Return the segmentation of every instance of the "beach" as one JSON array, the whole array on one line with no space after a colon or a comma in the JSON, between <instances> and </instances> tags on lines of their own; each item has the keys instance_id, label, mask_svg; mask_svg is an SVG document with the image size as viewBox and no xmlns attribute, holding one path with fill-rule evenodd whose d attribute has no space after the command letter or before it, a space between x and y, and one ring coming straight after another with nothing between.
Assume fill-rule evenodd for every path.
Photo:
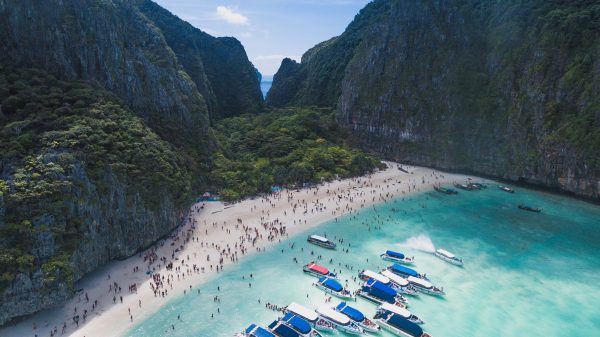
<instances>
[{"instance_id":1,"label":"beach","mask_svg":"<svg viewBox=\"0 0 600 337\"><path fill-rule=\"evenodd\" d=\"M0 330L0 337L83 336L87 337L122 336L136 324L153 314L175 297L182 296L201 290L203 283L217 276L231 264L240 261L246 256L262 252L270 246L329 220L399 197L432 189L433 184L446 185L457 182L465 182L467 176L442 172L427 168L402 165L405 171L398 169L398 164L387 162L388 168L367 176L324 183L313 187L297 190L285 190L269 196L252 198L230 205L219 202L209 202L193 204L186 222L168 238L160 241L146 251L122 261L113 261L78 282L75 288L82 290L61 307L41 312L15 325Z\"/></svg>"}]
</instances>

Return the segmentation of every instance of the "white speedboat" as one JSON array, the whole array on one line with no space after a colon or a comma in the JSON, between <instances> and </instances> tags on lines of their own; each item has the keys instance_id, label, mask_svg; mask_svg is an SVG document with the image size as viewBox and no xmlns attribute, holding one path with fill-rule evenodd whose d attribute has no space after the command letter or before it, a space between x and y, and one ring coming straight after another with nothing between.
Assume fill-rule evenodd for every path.
<instances>
[{"instance_id":1,"label":"white speedboat","mask_svg":"<svg viewBox=\"0 0 600 337\"><path fill-rule=\"evenodd\" d=\"M385 302L393 304L404 307L406 306L407 300L400 294L390 287L378 281L370 279L363 283L363 285L359 291L358 295L368 300L377 304L380 304Z\"/></svg>"},{"instance_id":2,"label":"white speedboat","mask_svg":"<svg viewBox=\"0 0 600 337\"><path fill-rule=\"evenodd\" d=\"M364 334L364 330L358 325L345 315L334 310L328 307L321 307L316 310L320 317L330 322L338 329L349 334L358 335Z\"/></svg>"},{"instance_id":3,"label":"white speedboat","mask_svg":"<svg viewBox=\"0 0 600 337\"><path fill-rule=\"evenodd\" d=\"M325 248L330 249L334 249L336 248L336 244L332 241L324 237L317 235L310 235L307 239L308 242L319 246Z\"/></svg>"},{"instance_id":4,"label":"white speedboat","mask_svg":"<svg viewBox=\"0 0 600 337\"><path fill-rule=\"evenodd\" d=\"M320 278L323 277L327 277L333 279L337 279L337 275L325 267L319 265L314 262L311 262L306 265L303 268L304 273L305 273L312 276Z\"/></svg>"},{"instance_id":5,"label":"white speedboat","mask_svg":"<svg viewBox=\"0 0 600 337\"><path fill-rule=\"evenodd\" d=\"M266 329L256 325L257 324L251 324L244 332L233 335L236 337L277 337L274 334Z\"/></svg>"},{"instance_id":6,"label":"white speedboat","mask_svg":"<svg viewBox=\"0 0 600 337\"><path fill-rule=\"evenodd\" d=\"M333 309L336 311L341 313L345 315L361 327L367 332L377 333L381 331L381 329L378 325L368 318L360 311L350 306L345 302L341 302Z\"/></svg>"},{"instance_id":7,"label":"white speedboat","mask_svg":"<svg viewBox=\"0 0 600 337\"><path fill-rule=\"evenodd\" d=\"M423 324L424 322L417 316L411 313L408 309L397 306L388 303L384 303L377 307L377 311L382 313L389 312L400 315L401 316L414 323L419 324Z\"/></svg>"},{"instance_id":8,"label":"white speedboat","mask_svg":"<svg viewBox=\"0 0 600 337\"><path fill-rule=\"evenodd\" d=\"M396 274L402 277L406 278L410 276L416 277L428 280L428 279L425 274L421 274L416 271L416 270L397 264L393 264L393 265L387 268L387 270L389 270L395 274Z\"/></svg>"},{"instance_id":9,"label":"white speedboat","mask_svg":"<svg viewBox=\"0 0 600 337\"><path fill-rule=\"evenodd\" d=\"M391 287L397 291L405 294L414 296L418 295L418 291L404 278L396 274L391 271L386 269L381 272L381 275L388 278L391 282L392 286Z\"/></svg>"},{"instance_id":10,"label":"white speedboat","mask_svg":"<svg viewBox=\"0 0 600 337\"><path fill-rule=\"evenodd\" d=\"M293 302L285 308L285 312L293 314L302 318L308 322L315 329L321 331L335 331L335 326L331 323L323 319L313 310L307 308L295 302Z\"/></svg>"},{"instance_id":11,"label":"white speedboat","mask_svg":"<svg viewBox=\"0 0 600 337\"><path fill-rule=\"evenodd\" d=\"M375 315L374 319L382 328L392 333L397 336L408 337L432 337L427 333L423 332L422 328L418 324L411 322L400 315L389 312L379 312Z\"/></svg>"},{"instance_id":12,"label":"white speedboat","mask_svg":"<svg viewBox=\"0 0 600 337\"><path fill-rule=\"evenodd\" d=\"M390 251L392 250L387 250L386 252L380 255L380 257L384 260L390 261L392 262L406 264L410 264L414 263L414 257L408 257L404 254L400 252Z\"/></svg>"},{"instance_id":13,"label":"white speedboat","mask_svg":"<svg viewBox=\"0 0 600 337\"><path fill-rule=\"evenodd\" d=\"M439 288L431 284L429 281L411 276L410 275L407 279L408 282L419 291L426 294L435 295L440 295L440 296L445 294L442 288Z\"/></svg>"},{"instance_id":14,"label":"white speedboat","mask_svg":"<svg viewBox=\"0 0 600 337\"><path fill-rule=\"evenodd\" d=\"M343 287L337 280L326 277L321 277L314 285L325 292L334 296L347 300L356 300L356 296L351 292Z\"/></svg>"},{"instance_id":15,"label":"white speedboat","mask_svg":"<svg viewBox=\"0 0 600 337\"><path fill-rule=\"evenodd\" d=\"M463 264L463 260L459 258L452 253L446 250L442 249L438 249L435 253L436 256L445 261L458 266L462 266Z\"/></svg>"}]
</instances>

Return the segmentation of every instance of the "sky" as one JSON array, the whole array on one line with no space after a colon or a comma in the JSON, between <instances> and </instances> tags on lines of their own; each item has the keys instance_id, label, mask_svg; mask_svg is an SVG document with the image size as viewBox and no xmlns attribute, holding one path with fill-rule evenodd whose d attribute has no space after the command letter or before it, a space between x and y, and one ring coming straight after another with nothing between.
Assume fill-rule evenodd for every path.
<instances>
[{"instance_id":1,"label":"sky","mask_svg":"<svg viewBox=\"0 0 600 337\"><path fill-rule=\"evenodd\" d=\"M251 61L263 75L274 75L283 58L288 57L299 61L304 52L318 43L341 34L354 17L371 0L239 0L235 1L219 0L153 0L160 5L187 22L213 36L233 36L242 42Z\"/></svg>"}]
</instances>

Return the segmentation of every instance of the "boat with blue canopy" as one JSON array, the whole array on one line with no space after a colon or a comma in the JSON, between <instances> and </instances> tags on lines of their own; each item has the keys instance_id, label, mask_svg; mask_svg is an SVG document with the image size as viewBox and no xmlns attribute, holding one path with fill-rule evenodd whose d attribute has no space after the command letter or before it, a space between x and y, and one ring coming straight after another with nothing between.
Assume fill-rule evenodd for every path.
<instances>
[{"instance_id":1,"label":"boat with blue canopy","mask_svg":"<svg viewBox=\"0 0 600 337\"><path fill-rule=\"evenodd\" d=\"M364 334L364 329L354 322L347 316L332 309L328 307L321 307L316 310L320 317L330 322L338 329L349 334L360 335Z\"/></svg>"},{"instance_id":2,"label":"boat with blue canopy","mask_svg":"<svg viewBox=\"0 0 600 337\"><path fill-rule=\"evenodd\" d=\"M302 335L295 330L293 328L281 321L274 321L268 326L271 332L274 334L278 337L301 337Z\"/></svg>"},{"instance_id":3,"label":"boat with blue canopy","mask_svg":"<svg viewBox=\"0 0 600 337\"><path fill-rule=\"evenodd\" d=\"M380 332L381 328L375 323L371 320L366 317L363 313L356 309L350 306L345 302L341 302L333 309L345 315L366 331L376 333Z\"/></svg>"},{"instance_id":4,"label":"boat with blue canopy","mask_svg":"<svg viewBox=\"0 0 600 337\"><path fill-rule=\"evenodd\" d=\"M412 295L414 296L418 295L418 291L404 278L386 269L381 272L381 275L388 278L390 282L389 286L398 292L408 295Z\"/></svg>"},{"instance_id":5,"label":"boat with blue canopy","mask_svg":"<svg viewBox=\"0 0 600 337\"><path fill-rule=\"evenodd\" d=\"M427 333L425 333L421 327L417 324L410 321L400 315L389 312L378 312L374 318L377 323L379 323L382 328L398 336L411 337L432 337Z\"/></svg>"},{"instance_id":6,"label":"boat with blue canopy","mask_svg":"<svg viewBox=\"0 0 600 337\"><path fill-rule=\"evenodd\" d=\"M313 310L307 308L295 302L293 302L284 309L285 313L290 313L302 318L311 325L314 329L322 331L335 331L335 326L329 322L323 319Z\"/></svg>"},{"instance_id":7,"label":"boat with blue canopy","mask_svg":"<svg viewBox=\"0 0 600 337\"><path fill-rule=\"evenodd\" d=\"M298 316L291 313L287 313L279 320L284 322L298 332L301 336L306 337L321 337L321 335L313 329L309 322Z\"/></svg>"},{"instance_id":8,"label":"boat with blue canopy","mask_svg":"<svg viewBox=\"0 0 600 337\"><path fill-rule=\"evenodd\" d=\"M420 318L409 311L408 309L400 307L388 303L384 303L377 307L377 312L383 312L381 313L390 312L399 315L414 323L418 324L422 324L424 323Z\"/></svg>"},{"instance_id":9,"label":"boat with blue canopy","mask_svg":"<svg viewBox=\"0 0 600 337\"><path fill-rule=\"evenodd\" d=\"M359 290L358 295L368 300L377 304L380 304L385 302L404 307L407 300L402 295L397 293L394 289L380 282L373 279L368 279L370 280L365 281L361 289Z\"/></svg>"},{"instance_id":10,"label":"boat with blue canopy","mask_svg":"<svg viewBox=\"0 0 600 337\"><path fill-rule=\"evenodd\" d=\"M409 257L404 254L400 252L396 252L391 250L387 250L386 252L380 255L381 258L388 261L405 264L410 264L414 263L414 257Z\"/></svg>"},{"instance_id":11,"label":"boat with blue canopy","mask_svg":"<svg viewBox=\"0 0 600 337\"><path fill-rule=\"evenodd\" d=\"M257 324L251 324L244 332L236 334L235 337L276 337L274 334L269 331L268 330L256 325Z\"/></svg>"},{"instance_id":12,"label":"boat with blue canopy","mask_svg":"<svg viewBox=\"0 0 600 337\"><path fill-rule=\"evenodd\" d=\"M407 279L409 283L419 291L426 294L435 295L442 296L440 295L445 295L445 293L443 289L435 286L426 280L410 276Z\"/></svg>"},{"instance_id":13,"label":"boat with blue canopy","mask_svg":"<svg viewBox=\"0 0 600 337\"><path fill-rule=\"evenodd\" d=\"M314 285L318 288L322 290L327 293L343 299L350 300L356 300L356 296L342 286L337 280L326 277L321 277Z\"/></svg>"},{"instance_id":14,"label":"boat with blue canopy","mask_svg":"<svg viewBox=\"0 0 600 337\"><path fill-rule=\"evenodd\" d=\"M396 274L405 278L407 278L410 276L425 279L427 279L426 275L418 273L416 270L398 264L394 264L386 269L390 270L395 274Z\"/></svg>"}]
</instances>

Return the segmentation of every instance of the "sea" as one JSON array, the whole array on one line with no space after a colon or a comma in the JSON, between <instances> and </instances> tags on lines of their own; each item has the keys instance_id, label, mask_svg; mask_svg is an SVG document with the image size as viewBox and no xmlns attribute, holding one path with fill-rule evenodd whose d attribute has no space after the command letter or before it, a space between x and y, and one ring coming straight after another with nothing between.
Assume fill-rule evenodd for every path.
<instances>
[{"instance_id":1,"label":"sea","mask_svg":"<svg viewBox=\"0 0 600 337\"><path fill-rule=\"evenodd\" d=\"M501 191L493 184L486 189L449 196L432 191L392 200L320 225L228 267L197 290L173 299L156 313L130 330L125 336L142 337L174 336L217 337L232 336L252 323L266 327L281 314L266 307L268 303L282 307L293 301L310 308L338 304L337 298L326 304L324 293L312 285L316 279L303 273L302 266L313 260L339 273L342 280L353 290L361 286L355 279L359 271L365 268L378 271L391 264L378 256L388 249L399 251L415 258L414 269L426 274L434 284L444 288L446 296L439 297L422 294L416 297L409 297L409 309L425 321L422 328L434 337L523 337L600 336L600 207L567 197L519 188L512 194ZM324 235L338 243L338 249L331 251L307 243L306 236L313 233ZM444 248L463 258L464 266L458 267L441 260L431 253L438 248ZM360 298L350 304L370 317L375 313L375 305ZM542 213L527 212L516 208L520 203L542 208ZM340 331L323 336L343 336ZM386 331L379 336L393 336Z\"/></svg>"},{"instance_id":2,"label":"sea","mask_svg":"<svg viewBox=\"0 0 600 337\"><path fill-rule=\"evenodd\" d=\"M263 78L262 79L260 85L261 91L263 95L263 98L266 98L268 92L272 85L273 80L273 76L269 76L265 75L261 77Z\"/></svg>"}]
</instances>

